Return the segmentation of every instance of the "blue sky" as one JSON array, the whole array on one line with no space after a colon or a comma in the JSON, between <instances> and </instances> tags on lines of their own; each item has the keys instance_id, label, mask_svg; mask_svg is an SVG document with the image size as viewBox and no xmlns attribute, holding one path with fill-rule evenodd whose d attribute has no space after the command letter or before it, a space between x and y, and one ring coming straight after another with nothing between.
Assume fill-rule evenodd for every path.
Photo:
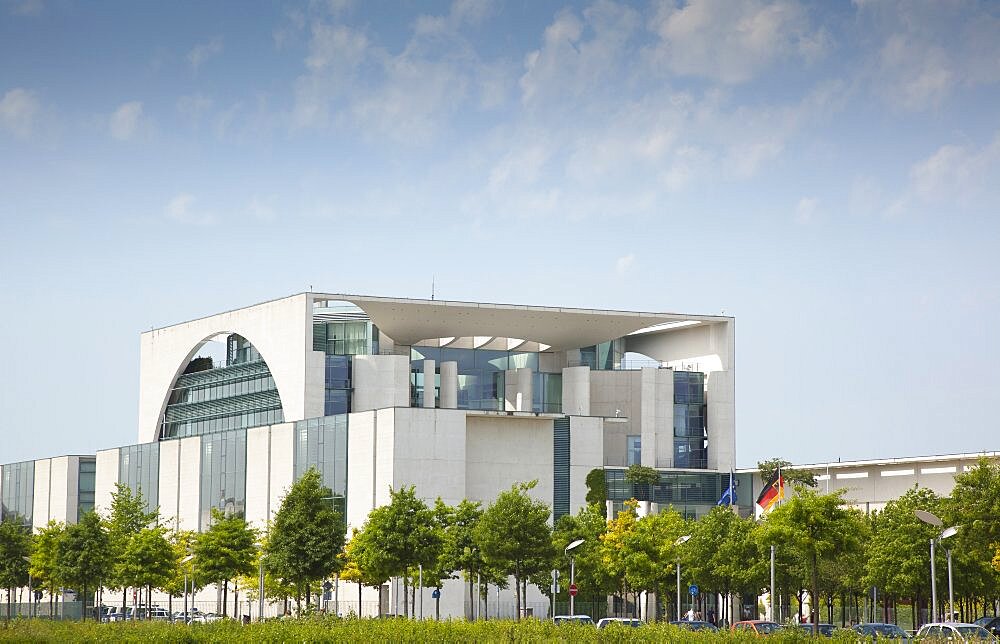
<instances>
[{"instance_id":1,"label":"blue sky","mask_svg":"<svg viewBox=\"0 0 1000 644\"><path fill-rule=\"evenodd\" d=\"M0 4L0 330L4 341L0 386L0 463L136 442L138 335L142 330L309 289L427 298L433 275L439 298L726 314L737 318L737 423L739 464L773 456L806 462L1000 449L994 413L998 376L1000 145L1000 4L969 2L828 2L704 0L647 4L610 2L101 2L2 0Z\"/></svg>"}]
</instances>

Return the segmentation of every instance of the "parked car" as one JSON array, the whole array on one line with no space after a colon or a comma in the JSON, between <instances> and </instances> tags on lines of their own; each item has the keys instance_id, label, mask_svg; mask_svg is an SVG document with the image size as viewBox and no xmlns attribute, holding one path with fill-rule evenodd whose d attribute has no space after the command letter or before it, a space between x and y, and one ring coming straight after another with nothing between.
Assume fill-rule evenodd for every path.
<instances>
[{"instance_id":1,"label":"parked car","mask_svg":"<svg viewBox=\"0 0 1000 644\"><path fill-rule=\"evenodd\" d=\"M591 617L586 615L562 615L553 617L553 622L557 625L565 623L575 623L587 625L595 625Z\"/></svg>"},{"instance_id":2,"label":"parked car","mask_svg":"<svg viewBox=\"0 0 1000 644\"><path fill-rule=\"evenodd\" d=\"M670 622L671 625L679 627L686 630L717 632L718 628L709 622L701 621L676 620Z\"/></svg>"},{"instance_id":3,"label":"parked car","mask_svg":"<svg viewBox=\"0 0 1000 644\"><path fill-rule=\"evenodd\" d=\"M731 632L747 632L754 633L758 635L769 635L774 634L780 631L782 627L779 623L763 620L745 620L732 623L731 628Z\"/></svg>"},{"instance_id":4,"label":"parked car","mask_svg":"<svg viewBox=\"0 0 1000 644\"><path fill-rule=\"evenodd\" d=\"M157 607L149 608L147 615L148 619L152 620L169 621L171 616L169 612L165 609Z\"/></svg>"},{"instance_id":5,"label":"parked car","mask_svg":"<svg viewBox=\"0 0 1000 644\"><path fill-rule=\"evenodd\" d=\"M837 627L831 624L822 623L818 625L818 636L832 637ZM804 624L798 624L797 627L804 632L810 635L813 633L813 625L809 622Z\"/></svg>"},{"instance_id":6,"label":"parked car","mask_svg":"<svg viewBox=\"0 0 1000 644\"><path fill-rule=\"evenodd\" d=\"M910 642L910 637L908 633L896 624L886 623L862 623L852 627L854 631L863 636L881 639L889 639L898 640L906 643Z\"/></svg>"},{"instance_id":7,"label":"parked car","mask_svg":"<svg viewBox=\"0 0 1000 644\"><path fill-rule=\"evenodd\" d=\"M615 618L603 618L598 621L597 626L598 629L604 629L616 624L625 627L637 627L643 624L641 620L633 618Z\"/></svg>"},{"instance_id":8,"label":"parked car","mask_svg":"<svg viewBox=\"0 0 1000 644\"><path fill-rule=\"evenodd\" d=\"M952 622L930 623L922 625L914 638L918 641L982 642L993 641L993 637L988 630L981 626L975 624Z\"/></svg>"},{"instance_id":9,"label":"parked car","mask_svg":"<svg viewBox=\"0 0 1000 644\"><path fill-rule=\"evenodd\" d=\"M995 636L1000 636L1000 616L984 616L972 622L975 624L983 627L990 631Z\"/></svg>"},{"instance_id":10,"label":"parked car","mask_svg":"<svg viewBox=\"0 0 1000 644\"><path fill-rule=\"evenodd\" d=\"M127 618L127 610L118 606L113 606L108 608L107 612L102 616L101 620L104 622L112 622L125 621Z\"/></svg>"}]
</instances>

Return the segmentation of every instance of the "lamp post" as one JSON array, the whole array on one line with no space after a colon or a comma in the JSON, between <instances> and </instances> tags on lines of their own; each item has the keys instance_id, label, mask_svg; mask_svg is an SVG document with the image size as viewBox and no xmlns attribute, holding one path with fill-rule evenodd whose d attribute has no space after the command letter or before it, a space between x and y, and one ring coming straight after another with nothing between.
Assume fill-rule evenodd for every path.
<instances>
[{"instance_id":1,"label":"lamp post","mask_svg":"<svg viewBox=\"0 0 1000 644\"><path fill-rule=\"evenodd\" d=\"M676 576L676 599L677 603L676 608L677 621L681 621L681 567L679 554L678 553ZM679 546L688 541L691 537L691 535L684 535L675 540L674 545Z\"/></svg>"},{"instance_id":2,"label":"lamp post","mask_svg":"<svg viewBox=\"0 0 1000 644\"><path fill-rule=\"evenodd\" d=\"M935 558L935 543L952 536L957 533L959 526L953 526L945 529L935 538L930 539L931 575L932 602L931 611L931 622L937 621L936 616L937 604ZM942 520L930 512L922 510L915 510L916 517L923 522L938 528L943 526ZM949 615L953 617L953 590L951 568L951 549L947 548L949 596Z\"/></svg>"},{"instance_id":3,"label":"lamp post","mask_svg":"<svg viewBox=\"0 0 1000 644\"><path fill-rule=\"evenodd\" d=\"M184 575L184 618L186 624L190 618L188 606L188 574L186 569ZM181 560L181 564L183 565L188 563L194 559L194 555L192 554L185 557ZM192 584L193 582L193 573L192 575Z\"/></svg>"},{"instance_id":4,"label":"lamp post","mask_svg":"<svg viewBox=\"0 0 1000 644\"><path fill-rule=\"evenodd\" d=\"M564 553L570 560L570 585L571 587L575 585L575 557L569 553L584 543L585 539L578 539L565 546ZM570 597L569 612L570 616L574 616L574 602L575 596L573 592L569 592Z\"/></svg>"}]
</instances>

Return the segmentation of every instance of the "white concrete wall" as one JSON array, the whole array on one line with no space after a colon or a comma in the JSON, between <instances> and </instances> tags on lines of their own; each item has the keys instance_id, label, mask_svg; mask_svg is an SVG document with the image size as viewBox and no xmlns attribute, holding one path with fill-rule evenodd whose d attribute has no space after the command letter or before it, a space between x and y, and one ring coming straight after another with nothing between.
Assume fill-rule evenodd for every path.
<instances>
[{"instance_id":1,"label":"white concrete wall","mask_svg":"<svg viewBox=\"0 0 1000 644\"><path fill-rule=\"evenodd\" d=\"M589 366L580 366L576 367L567 367L562 370L562 410L564 414L574 416L589 416L591 412L591 374Z\"/></svg>"},{"instance_id":2,"label":"white concrete wall","mask_svg":"<svg viewBox=\"0 0 1000 644\"><path fill-rule=\"evenodd\" d=\"M393 461L392 484L395 489L413 485L417 494L432 506L437 496L453 506L465 498L466 458L466 415L464 410L427 410L420 408L394 409L393 420Z\"/></svg>"},{"instance_id":3,"label":"white concrete wall","mask_svg":"<svg viewBox=\"0 0 1000 644\"><path fill-rule=\"evenodd\" d=\"M70 511L69 504L70 500L69 487L71 457L63 456L50 459L49 514L49 518L61 523L75 522L76 498L76 489L73 494L73 509Z\"/></svg>"},{"instance_id":4,"label":"white concrete wall","mask_svg":"<svg viewBox=\"0 0 1000 644\"><path fill-rule=\"evenodd\" d=\"M266 528L268 517L271 454L270 437L271 430L269 426L252 428L247 431L246 493L246 511L245 515L247 522L257 529L262 529Z\"/></svg>"},{"instance_id":5,"label":"white concrete wall","mask_svg":"<svg viewBox=\"0 0 1000 644\"><path fill-rule=\"evenodd\" d=\"M575 515L579 508L586 506L586 477L590 471L603 466L603 445L604 423L603 419L594 417L570 417L570 511Z\"/></svg>"},{"instance_id":6,"label":"white concrete wall","mask_svg":"<svg viewBox=\"0 0 1000 644\"><path fill-rule=\"evenodd\" d=\"M294 482L294 444L295 436L293 423L285 423L272 426L270 431L271 453L267 516L271 520L280 508L281 503Z\"/></svg>"},{"instance_id":7,"label":"white concrete wall","mask_svg":"<svg viewBox=\"0 0 1000 644\"><path fill-rule=\"evenodd\" d=\"M180 530L199 530L200 516L200 486L201 436L196 436L180 439L178 478L179 482L177 523Z\"/></svg>"},{"instance_id":8,"label":"white concrete wall","mask_svg":"<svg viewBox=\"0 0 1000 644\"><path fill-rule=\"evenodd\" d=\"M37 529L46 526L50 518L50 494L51 472L51 459L35 460L34 471L34 478L33 499L32 520L33 528Z\"/></svg>"},{"instance_id":9,"label":"white concrete wall","mask_svg":"<svg viewBox=\"0 0 1000 644\"><path fill-rule=\"evenodd\" d=\"M112 495L115 490L119 475L119 448L97 451L96 456L95 491L95 507L99 514L106 518L110 515Z\"/></svg>"},{"instance_id":10,"label":"white concrete wall","mask_svg":"<svg viewBox=\"0 0 1000 644\"><path fill-rule=\"evenodd\" d=\"M352 385L354 389L352 400L352 410L359 412L395 407L410 407L409 360L408 356L396 355L365 355L354 357L352 368Z\"/></svg>"},{"instance_id":11,"label":"white concrete wall","mask_svg":"<svg viewBox=\"0 0 1000 644\"><path fill-rule=\"evenodd\" d=\"M348 470L349 468L346 518L349 527L348 536L352 527L360 529L369 513L375 506L375 460L376 438L375 430L376 416L374 411L349 414L348 427Z\"/></svg>"},{"instance_id":12,"label":"white concrete wall","mask_svg":"<svg viewBox=\"0 0 1000 644\"><path fill-rule=\"evenodd\" d=\"M178 524L180 482L179 478L180 464L180 440L168 440L159 443L158 488L158 499L160 514L160 524L169 527L174 527Z\"/></svg>"},{"instance_id":13,"label":"white concrete wall","mask_svg":"<svg viewBox=\"0 0 1000 644\"><path fill-rule=\"evenodd\" d=\"M466 498L487 503L494 500L499 492L510 488L513 484L538 479L538 484L529 494L534 498L540 500L551 506L553 499L553 440L552 419L529 416L489 416L469 415L467 419L466 460Z\"/></svg>"},{"instance_id":14,"label":"white concrete wall","mask_svg":"<svg viewBox=\"0 0 1000 644\"><path fill-rule=\"evenodd\" d=\"M726 472L735 466L736 460L735 431L735 395L734 376L731 371L719 371L708 374L706 397L707 404L708 458L708 468Z\"/></svg>"},{"instance_id":15,"label":"white concrete wall","mask_svg":"<svg viewBox=\"0 0 1000 644\"><path fill-rule=\"evenodd\" d=\"M300 294L171 326L141 334L140 363L139 442L152 442L158 438L159 424L171 386L204 341L222 333L238 333L250 341L268 364L280 395L285 419L291 421L323 415L323 354L312 351L312 294Z\"/></svg>"}]
</instances>

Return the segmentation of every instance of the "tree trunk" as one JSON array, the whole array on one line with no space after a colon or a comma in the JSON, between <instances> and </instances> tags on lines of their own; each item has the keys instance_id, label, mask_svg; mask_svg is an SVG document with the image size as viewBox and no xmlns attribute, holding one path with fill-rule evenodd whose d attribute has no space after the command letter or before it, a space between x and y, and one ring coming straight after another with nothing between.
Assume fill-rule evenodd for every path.
<instances>
[{"instance_id":1,"label":"tree trunk","mask_svg":"<svg viewBox=\"0 0 1000 644\"><path fill-rule=\"evenodd\" d=\"M476 617L475 613L476 601L474 595L474 584L472 580L471 571L467 571L468 579L468 586L470 603L469 604L469 612L468 619L472 621Z\"/></svg>"},{"instance_id":2,"label":"tree trunk","mask_svg":"<svg viewBox=\"0 0 1000 644\"><path fill-rule=\"evenodd\" d=\"M233 587L234 595L234 610L233 617L236 618L239 616L239 595L238 582L234 581L234 589Z\"/></svg>"},{"instance_id":3,"label":"tree trunk","mask_svg":"<svg viewBox=\"0 0 1000 644\"><path fill-rule=\"evenodd\" d=\"M358 582L358 593L359 605L357 614L358 618L362 617L362 584L360 580Z\"/></svg>"},{"instance_id":4,"label":"tree trunk","mask_svg":"<svg viewBox=\"0 0 1000 644\"><path fill-rule=\"evenodd\" d=\"M305 591L305 601L307 613L309 611L311 603L311 584L307 581Z\"/></svg>"},{"instance_id":5,"label":"tree trunk","mask_svg":"<svg viewBox=\"0 0 1000 644\"><path fill-rule=\"evenodd\" d=\"M518 621L520 620L521 612L521 601L519 589L520 587L520 576L515 572L515 603L516 615L515 620Z\"/></svg>"},{"instance_id":6,"label":"tree trunk","mask_svg":"<svg viewBox=\"0 0 1000 644\"><path fill-rule=\"evenodd\" d=\"M403 601L404 617L409 618L408 587L408 568L404 568L403 583Z\"/></svg>"},{"instance_id":7,"label":"tree trunk","mask_svg":"<svg viewBox=\"0 0 1000 644\"><path fill-rule=\"evenodd\" d=\"M818 567L818 555L814 552L812 556L812 575L811 600L810 610L812 614L811 622L813 626L812 632L815 637L819 632L818 628L819 620L819 612L817 604L819 596Z\"/></svg>"},{"instance_id":8,"label":"tree trunk","mask_svg":"<svg viewBox=\"0 0 1000 644\"><path fill-rule=\"evenodd\" d=\"M223 594L222 603L223 613L223 617L227 617L227 610L228 588L228 580L224 580L223 585Z\"/></svg>"},{"instance_id":9,"label":"tree trunk","mask_svg":"<svg viewBox=\"0 0 1000 644\"><path fill-rule=\"evenodd\" d=\"M127 588L123 586L123 594L122 607L123 611L127 608ZM52 603L54 592L50 592L50 616L52 613Z\"/></svg>"},{"instance_id":10,"label":"tree trunk","mask_svg":"<svg viewBox=\"0 0 1000 644\"><path fill-rule=\"evenodd\" d=\"M486 593L483 596L483 609L485 620L489 620L488 611L488 607L489 587L487 583L485 586Z\"/></svg>"},{"instance_id":11,"label":"tree trunk","mask_svg":"<svg viewBox=\"0 0 1000 644\"><path fill-rule=\"evenodd\" d=\"M301 616L301 584L296 584L296 616Z\"/></svg>"},{"instance_id":12,"label":"tree trunk","mask_svg":"<svg viewBox=\"0 0 1000 644\"><path fill-rule=\"evenodd\" d=\"M87 589L87 584L84 584L83 587L82 612L82 621L86 622L87 612L87 596L88 598Z\"/></svg>"}]
</instances>

